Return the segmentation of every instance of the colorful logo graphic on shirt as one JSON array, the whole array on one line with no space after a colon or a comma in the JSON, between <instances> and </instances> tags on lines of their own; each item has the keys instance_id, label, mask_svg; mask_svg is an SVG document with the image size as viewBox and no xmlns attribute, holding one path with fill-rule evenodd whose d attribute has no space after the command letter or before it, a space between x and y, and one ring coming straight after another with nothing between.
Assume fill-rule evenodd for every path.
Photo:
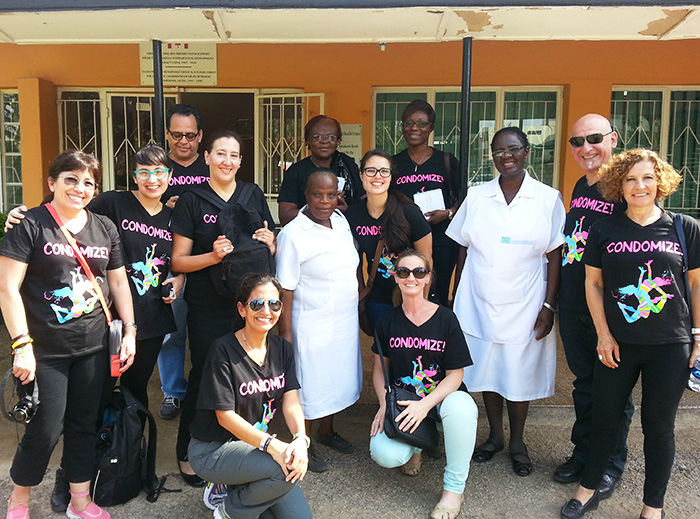
<instances>
[{"instance_id":1,"label":"colorful logo graphic on shirt","mask_svg":"<svg viewBox=\"0 0 700 519\"><path fill-rule=\"evenodd\" d=\"M146 251L145 260L137 262L131 264L130 275L139 296L143 296L148 291L150 287L158 287L161 272L158 267L164 265L167 257L164 253L158 258L155 257L156 243L150 247L146 246Z\"/></svg>"},{"instance_id":2,"label":"colorful logo graphic on shirt","mask_svg":"<svg viewBox=\"0 0 700 519\"><path fill-rule=\"evenodd\" d=\"M376 271L381 274L384 279L389 279L395 271L394 263L398 256L397 254L388 252L385 246L382 250L378 266Z\"/></svg>"},{"instance_id":3,"label":"colorful logo graphic on shirt","mask_svg":"<svg viewBox=\"0 0 700 519\"><path fill-rule=\"evenodd\" d=\"M638 267L640 271L640 275L637 285L628 285L613 291L613 297L618 299L617 303L625 318L628 323L633 323L640 319L647 319L651 313L660 313L668 300L674 297L674 295L665 293L661 288L672 283L673 281L671 273L667 271L660 277L652 278L652 272L651 265L653 261L652 259L643 266ZM637 298L638 303L636 307L625 303L628 298L633 296Z\"/></svg>"},{"instance_id":4,"label":"colorful logo graphic on shirt","mask_svg":"<svg viewBox=\"0 0 700 519\"><path fill-rule=\"evenodd\" d=\"M437 370L433 369L424 369L422 365L422 356L418 356L415 361L412 361L413 367L413 375L404 377L400 379L404 384L413 386L417 395L423 398L433 391L438 384L431 378L437 374Z\"/></svg>"},{"instance_id":5,"label":"colorful logo graphic on shirt","mask_svg":"<svg viewBox=\"0 0 700 519\"><path fill-rule=\"evenodd\" d=\"M571 264L575 261L580 261L583 256L588 235L588 231L583 231L582 226L585 216L582 216L580 220L577 221L573 230L571 236L565 237L565 250L562 261L562 267Z\"/></svg>"},{"instance_id":6,"label":"colorful logo graphic on shirt","mask_svg":"<svg viewBox=\"0 0 700 519\"><path fill-rule=\"evenodd\" d=\"M269 423L272 419L277 410L272 408L272 403L275 399L270 399L265 405L264 403L262 421L260 422L256 422L254 425L255 428L263 432L267 432Z\"/></svg>"},{"instance_id":7,"label":"colorful logo graphic on shirt","mask_svg":"<svg viewBox=\"0 0 700 519\"><path fill-rule=\"evenodd\" d=\"M75 271L71 271L71 286L58 289L44 293L45 299L53 302L49 305L56 315L58 322L62 324L73 319L92 312L99 300L91 281L84 276L81 272L81 267L77 267ZM70 303L70 307L67 307L66 303Z\"/></svg>"}]
</instances>

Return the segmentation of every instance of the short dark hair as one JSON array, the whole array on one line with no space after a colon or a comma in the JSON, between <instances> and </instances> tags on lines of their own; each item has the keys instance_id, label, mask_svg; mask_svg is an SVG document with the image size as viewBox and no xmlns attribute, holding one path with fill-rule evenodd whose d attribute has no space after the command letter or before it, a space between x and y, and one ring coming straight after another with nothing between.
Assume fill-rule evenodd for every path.
<instances>
[{"instance_id":1,"label":"short dark hair","mask_svg":"<svg viewBox=\"0 0 700 519\"><path fill-rule=\"evenodd\" d=\"M313 169L307 178L305 186L305 193L308 192L310 186L315 182L317 178L322 177L326 177L333 178L337 185L337 177L335 173L331 170L327 168L317 168Z\"/></svg>"},{"instance_id":2,"label":"short dark hair","mask_svg":"<svg viewBox=\"0 0 700 519\"><path fill-rule=\"evenodd\" d=\"M530 144L526 134L518 127L511 126L509 127L505 127L497 131L492 139L490 146L492 151L494 144L495 140L502 134L507 133L512 133L516 135L520 140L522 145L528 148L530 147Z\"/></svg>"},{"instance_id":3,"label":"short dark hair","mask_svg":"<svg viewBox=\"0 0 700 519\"><path fill-rule=\"evenodd\" d=\"M436 115L433 107L426 101L419 99L413 99L406 107L402 113L401 118L402 122L406 121L410 116L419 111L424 112L428 117L428 119L431 125L434 125L436 120Z\"/></svg>"},{"instance_id":4,"label":"short dark hair","mask_svg":"<svg viewBox=\"0 0 700 519\"><path fill-rule=\"evenodd\" d=\"M138 150L133 157L132 162L133 160L134 170L139 165L144 165L155 166L162 165L168 168L172 168L172 163L166 151L161 147L157 145L146 145Z\"/></svg>"},{"instance_id":5,"label":"short dark hair","mask_svg":"<svg viewBox=\"0 0 700 519\"><path fill-rule=\"evenodd\" d=\"M176 104L169 108L166 113L166 126L169 130L171 121L173 115L180 115L185 117L192 116L195 118L197 131L201 131L201 124L200 115L197 109L191 105L183 104Z\"/></svg>"},{"instance_id":6,"label":"short dark hair","mask_svg":"<svg viewBox=\"0 0 700 519\"><path fill-rule=\"evenodd\" d=\"M342 131L340 123L336 119L329 117L325 115L317 115L308 121L304 128L304 140L308 141L311 136L311 133L315 125L323 121L328 121L336 126L338 141L342 140Z\"/></svg>"},{"instance_id":7,"label":"short dark hair","mask_svg":"<svg viewBox=\"0 0 700 519\"><path fill-rule=\"evenodd\" d=\"M205 149L208 153L212 153L213 146L216 141L222 138L232 138L238 142L240 150L240 154L243 155L243 144L242 137L237 133L231 130L217 130L210 134L209 138L207 139Z\"/></svg>"},{"instance_id":8,"label":"short dark hair","mask_svg":"<svg viewBox=\"0 0 700 519\"><path fill-rule=\"evenodd\" d=\"M82 151L70 149L63 152L53 159L49 167L48 177L57 180L59 175L64 172L73 171L81 171L88 170L96 183L100 183L102 175L102 169L98 160L94 155L86 153Z\"/></svg>"},{"instance_id":9,"label":"short dark hair","mask_svg":"<svg viewBox=\"0 0 700 519\"><path fill-rule=\"evenodd\" d=\"M237 301L244 305L247 303L251 293L255 288L262 285L271 284L277 289L280 296L281 296L283 290L280 283L274 275L267 273L247 273L242 279L239 285L237 295Z\"/></svg>"}]
</instances>

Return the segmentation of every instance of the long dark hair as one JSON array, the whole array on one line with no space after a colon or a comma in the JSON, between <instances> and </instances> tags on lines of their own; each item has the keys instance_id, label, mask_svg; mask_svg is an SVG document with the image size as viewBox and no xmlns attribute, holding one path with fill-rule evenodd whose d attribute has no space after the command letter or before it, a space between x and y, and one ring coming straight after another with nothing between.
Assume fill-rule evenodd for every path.
<instances>
[{"instance_id":1,"label":"long dark hair","mask_svg":"<svg viewBox=\"0 0 700 519\"><path fill-rule=\"evenodd\" d=\"M382 229L380 238L384 239L388 251L396 253L400 252L405 249L407 243L412 245L411 236L411 228L409 223L404 214L404 208L406 204L412 203L405 195L396 189L396 183L397 170L391 156L383 150L379 149L374 149L365 153L361 161L361 171L364 171L366 163L370 158L377 156L385 159L389 162L392 173L385 209L379 220Z\"/></svg>"}]
</instances>

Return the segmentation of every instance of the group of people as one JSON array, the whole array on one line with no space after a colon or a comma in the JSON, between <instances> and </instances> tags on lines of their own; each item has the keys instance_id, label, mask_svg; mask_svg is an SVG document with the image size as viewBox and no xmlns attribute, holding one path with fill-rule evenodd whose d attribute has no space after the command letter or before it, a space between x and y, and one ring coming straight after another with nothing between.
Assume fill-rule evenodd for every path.
<instances>
[{"instance_id":1,"label":"group of people","mask_svg":"<svg viewBox=\"0 0 700 519\"><path fill-rule=\"evenodd\" d=\"M455 195L459 166L455 157L429 146L436 115L430 104L416 99L401 114L406 149L393 157L381 150L367 151L359 165L337 149L343 135L338 121L326 116L313 117L304 128L310 156L288 168L279 196L280 235L261 189L235 177L243 159L242 139L233 131L212 132L201 156L197 150L203 135L195 108L177 104L167 113L169 154L157 146L145 146L134 155L134 191L98 193L100 163L80 151L65 151L52 162L47 180L51 195L44 205L26 212L12 211L11 230L0 245L0 303L12 341L14 375L24 384L37 380L42 402L18 447L11 471L14 487L8 505L7 519L28 519L30 488L40 483L60 434L65 438L60 471L67 499L51 504L72 518L109 517L88 495L95 455L84 447L94 442L101 408L116 379L109 377L106 341L110 311L125 324L120 360L121 383L147 405L146 385L158 361L164 395L160 416L169 419L181 412L176 449L181 474L186 484L205 487L204 500L216 518L311 518L311 510L298 485L308 470L323 472L329 466L314 448L317 443L346 454L355 448L335 430L333 417L357 401L362 387L359 301L374 339L373 385L380 406L369 428L371 457L382 467L398 467L407 477L420 474L423 451L385 434L385 383L416 393L396 419L402 431L413 431L425 420L437 419L444 435L444 491L429 517L453 519L459 515L471 462L486 463L504 448L503 406L508 410L510 463L515 474L527 477L533 470L524 435L529 402L554 394L556 336L552 332L556 308L568 364L574 375L573 455L554 471L556 482L582 484L561 510L562 519L580 518L620 486L633 407L629 394L642 373L646 472L642 519L663 518L663 500L674 456L673 428L677 406L693 361L700 356L700 247L696 221L661 210L659 203L677 188L681 176L653 152L638 149L612 156L617 137L606 118L590 113L573 124L569 141L573 157L585 174L576 184L568 214L559 192L535 180L525 168L531 146L524 131L510 126L496 132L490 145L497 177L471 189L461 204ZM216 220L221 210L236 203L249 208L264 223L251 235L275 256L277 272L249 272L232 298L218 291L222 262L235 248ZM477 406L467 391L482 393L489 426L489 437L476 448ZM292 437L283 440L268 429L280 409ZM184 331L189 339L191 370L184 381ZM87 259L79 263L73 242Z\"/></svg>"}]
</instances>

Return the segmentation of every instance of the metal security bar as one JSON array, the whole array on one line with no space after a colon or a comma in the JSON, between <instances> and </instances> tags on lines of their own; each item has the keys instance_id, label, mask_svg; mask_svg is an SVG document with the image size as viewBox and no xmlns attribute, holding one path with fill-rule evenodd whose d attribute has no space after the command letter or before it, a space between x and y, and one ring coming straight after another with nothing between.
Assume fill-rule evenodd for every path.
<instances>
[{"instance_id":1,"label":"metal security bar","mask_svg":"<svg viewBox=\"0 0 700 519\"><path fill-rule=\"evenodd\" d=\"M19 99L17 93L4 92L1 96L2 102L2 115L0 121L0 140L3 144L0 148L0 162L2 193L0 201L0 210L7 211L23 203L20 133L19 110Z\"/></svg>"}]
</instances>

